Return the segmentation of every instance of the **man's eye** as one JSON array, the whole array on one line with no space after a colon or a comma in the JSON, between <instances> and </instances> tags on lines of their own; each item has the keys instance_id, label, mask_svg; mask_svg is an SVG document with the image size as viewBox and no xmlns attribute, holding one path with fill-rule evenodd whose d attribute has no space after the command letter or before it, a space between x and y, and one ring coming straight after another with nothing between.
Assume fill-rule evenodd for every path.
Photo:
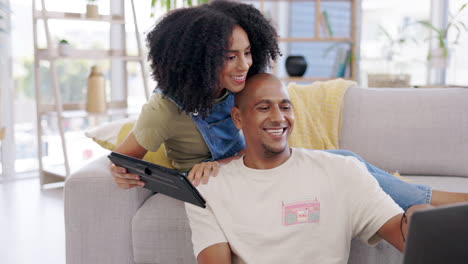
<instances>
[{"instance_id":1,"label":"man's eye","mask_svg":"<svg viewBox=\"0 0 468 264\"><path fill-rule=\"evenodd\" d=\"M288 105L289 106L283 106L282 108L285 110L290 110L292 107Z\"/></svg>"},{"instance_id":2,"label":"man's eye","mask_svg":"<svg viewBox=\"0 0 468 264\"><path fill-rule=\"evenodd\" d=\"M258 110L264 111L269 109L269 107L267 106L263 106L265 107L258 107Z\"/></svg>"}]
</instances>

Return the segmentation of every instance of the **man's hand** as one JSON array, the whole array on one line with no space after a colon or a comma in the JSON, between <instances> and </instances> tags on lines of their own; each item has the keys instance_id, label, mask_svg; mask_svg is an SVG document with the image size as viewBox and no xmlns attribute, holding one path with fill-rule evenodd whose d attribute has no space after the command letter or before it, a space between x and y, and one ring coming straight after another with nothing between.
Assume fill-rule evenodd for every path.
<instances>
[{"instance_id":1,"label":"man's hand","mask_svg":"<svg viewBox=\"0 0 468 264\"><path fill-rule=\"evenodd\" d=\"M204 162L197 164L191 169L189 173L188 178L192 183L194 186L198 186L201 181L204 184L208 183L209 179L210 176L214 177L217 175L219 167L220 167L220 163L216 161L212 161L214 162Z\"/></svg>"},{"instance_id":2,"label":"man's hand","mask_svg":"<svg viewBox=\"0 0 468 264\"><path fill-rule=\"evenodd\" d=\"M405 219L403 219L402 224L402 231L404 236L404 240L406 240L408 228L409 222L410 224L412 214L416 211L432 208L435 207L429 204L420 204L418 205L413 205L409 207L405 213Z\"/></svg>"},{"instance_id":3,"label":"man's hand","mask_svg":"<svg viewBox=\"0 0 468 264\"><path fill-rule=\"evenodd\" d=\"M405 214L400 214L393 217L389 220L379 229L377 233L384 239L391 244L396 248L402 252L403 252L405 243L405 239L407 235L407 231L411 216L415 211L434 207L428 204L422 204L418 205L414 205L408 208Z\"/></svg>"},{"instance_id":4,"label":"man's hand","mask_svg":"<svg viewBox=\"0 0 468 264\"><path fill-rule=\"evenodd\" d=\"M143 187L145 184L145 182L141 181L139 176L135 174L127 173L127 172L126 168L121 167L114 165L116 164L111 163L111 167L110 169L114 178L114 180L118 187L122 188L123 189L127 189L135 187Z\"/></svg>"}]
</instances>

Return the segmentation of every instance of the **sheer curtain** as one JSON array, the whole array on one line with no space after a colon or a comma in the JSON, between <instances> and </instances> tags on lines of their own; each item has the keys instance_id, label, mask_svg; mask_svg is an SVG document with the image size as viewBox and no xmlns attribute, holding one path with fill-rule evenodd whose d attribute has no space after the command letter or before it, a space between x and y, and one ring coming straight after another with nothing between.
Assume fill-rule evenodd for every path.
<instances>
[{"instance_id":1,"label":"sheer curtain","mask_svg":"<svg viewBox=\"0 0 468 264\"><path fill-rule=\"evenodd\" d=\"M11 40L10 5L9 0L0 0L0 12L1 17L0 24L1 31L0 32L0 130L5 133L3 138L1 141L1 159L2 171L1 178L6 178L11 177L14 173L14 165L15 155L13 131L12 99L14 94L13 90L12 67Z\"/></svg>"},{"instance_id":2,"label":"sheer curtain","mask_svg":"<svg viewBox=\"0 0 468 264\"><path fill-rule=\"evenodd\" d=\"M462 28L461 29L460 36L458 40L458 44L450 47L450 51L449 66L447 70L447 84L454 85L468 86L468 75L466 74L468 71L468 49L465 48L468 46L468 32ZM462 5L468 3L468 1L464 0L449 0L449 16L456 14ZM467 27L468 25L468 6L463 10L458 17ZM452 30L454 31L449 32L449 39L456 39L456 30Z\"/></svg>"}]
</instances>

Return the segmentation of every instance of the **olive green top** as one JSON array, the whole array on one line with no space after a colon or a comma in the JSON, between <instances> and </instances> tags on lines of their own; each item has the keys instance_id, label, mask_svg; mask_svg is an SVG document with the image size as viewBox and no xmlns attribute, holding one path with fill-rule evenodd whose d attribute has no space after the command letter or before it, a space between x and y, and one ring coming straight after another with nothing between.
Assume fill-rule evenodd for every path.
<instances>
[{"instance_id":1,"label":"olive green top","mask_svg":"<svg viewBox=\"0 0 468 264\"><path fill-rule=\"evenodd\" d=\"M138 119L133 130L136 139L140 145L149 151L157 151L162 143L164 143L167 157L171 160L172 166L179 171L188 171L196 164L210 158L211 154L201 134L192 119L190 115L184 112L180 112L178 107L175 103L158 93L154 93L149 100L143 107ZM213 103L217 103L225 99L230 94L227 92L220 98Z\"/></svg>"}]
</instances>

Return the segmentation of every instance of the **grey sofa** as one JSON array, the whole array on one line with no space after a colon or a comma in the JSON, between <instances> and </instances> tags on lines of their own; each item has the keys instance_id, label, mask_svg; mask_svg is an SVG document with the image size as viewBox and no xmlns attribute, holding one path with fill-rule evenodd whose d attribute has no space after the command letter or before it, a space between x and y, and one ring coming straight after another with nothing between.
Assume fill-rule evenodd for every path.
<instances>
[{"instance_id":1,"label":"grey sofa","mask_svg":"<svg viewBox=\"0 0 468 264\"><path fill-rule=\"evenodd\" d=\"M468 89L458 88L425 89L395 88L390 89L378 88L353 88L348 90L345 96L340 144L342 148L354 151L375 165L388 171L398 171L408 179L416 183L428 184L436 188L449 191L468 192ZM159 194L152 196L148 190L139 188L123 190L117 188L109 171L107 158L103 157L71 175L65 182L65 195L66 257L68 264L87 263L114 263L197 263L192 252L191 235L182 203ZM357 240L352 242L349 263L401 263L402 255L388 244L384 242L372 248Z\"/></svg>"}]
</instances>

